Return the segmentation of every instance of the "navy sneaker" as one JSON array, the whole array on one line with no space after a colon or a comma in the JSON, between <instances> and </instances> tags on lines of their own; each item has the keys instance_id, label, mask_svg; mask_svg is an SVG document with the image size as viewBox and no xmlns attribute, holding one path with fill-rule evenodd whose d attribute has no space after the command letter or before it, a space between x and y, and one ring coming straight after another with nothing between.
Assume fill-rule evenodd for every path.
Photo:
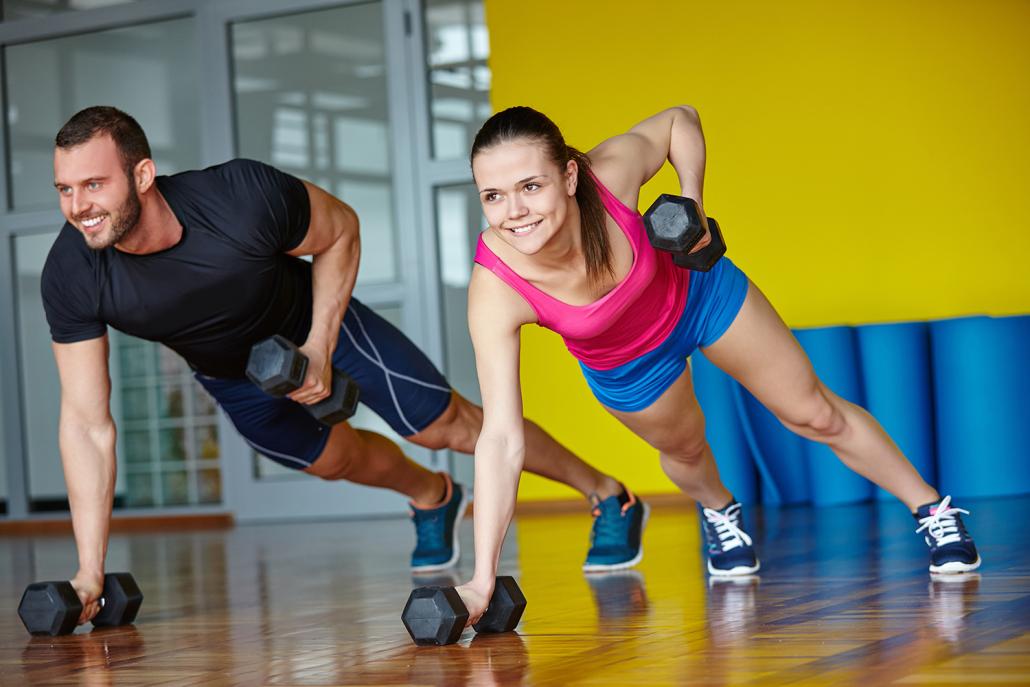
<instances>
[{"instance_id":1,"label":"navy sneaker","mask_svg":"<svg viewBox=\"0 0 1030 687\"><path fill-rule=\"evenodd\" d=\"M938 503L931 503L920 506L914 516L920 525L916 532L926 531L924 539L930 550L930 561L929 572L934 573L962 573L977 569L981 563L975 544L966 530L960 514L970 514L965 510L950 506L951 496L946 496Z\"/></svg>"},{"instance_id":2,"label":"navy sneaker","mask_svg":"<svg viewBox=\"0 0 1030 687\"><path fill-rule=\"evenodd\" d=\"M587 572L611 571L632 567L641 561L643 553L642 546L642 535L649 513L649 506L640 500L625 487L621 494L595 501L593 511L594 521L591 533L591 545L582 569Z\"/></svg>"},{"instance_id":3,"label":"navy sneaker","mask_svg":"<svg viewBox=\"0 0 1030 687\"><path fill-rule=\"evenodd\" d=\"M708 558L707 567L710 575L723 576L749 575L759 571L760 564L756 557L751 538L745 531L741 504L734 499L730 504L719 510L704 508L698 504Z\"/></svg>"},{"instance_id":4,"label":"navy sneaker","mask_svg":"<svg viewBox=\"0 0 1030 687\"><path fill-rule=\"evenodd\" d=\"M462 485L453 483L449 475L441 472L446 482L446 493L441 505L431 508L418 508L410 501L411 516L415 526L417 539L416 546L411 556L411 567L413 572L429 572L447 569L455 565L460 557L459 532L460 524L466 510L466 491Z\"/></svg>"}]
</instances>

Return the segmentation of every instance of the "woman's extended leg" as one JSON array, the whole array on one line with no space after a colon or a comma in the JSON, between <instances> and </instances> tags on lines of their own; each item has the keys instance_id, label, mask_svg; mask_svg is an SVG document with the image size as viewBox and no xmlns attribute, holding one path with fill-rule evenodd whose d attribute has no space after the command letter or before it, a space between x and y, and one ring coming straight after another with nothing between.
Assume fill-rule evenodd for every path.
<instances>
[{"instance_id":1,"label":"woman's extended leg","mask_svg":"<svg viewBox=\"0 0 1030 687\"><path fill-rule=\"evenodd\" d=\"M745 386L789 428L804 437L826 444L851 469L882 487L900 499L915 514L930 550L930 572L954 573L973 570L980 566L980 559L973 541L966 530L960 514L969 512L950 506L950 496L942 500L936 490L926 483L875 419L865 410L833 393L817 378L807 357L790 331L758 288L750 283L746 299L734 322L720 338L703 350L706 357Z\"/></svg>"},{"instance_id":2,"label":"woman's extended leg","mask_svg":"<svg viewBox=\"0 0 1030 687\"><path fill-rule=\"evenodd\" d=\"M728 330L714 343L702 350L706 357L741 383L787 427L802 436L828 445L848 467L894 494L913 512L921 505L940 500L939 493L926 483L875 419L865 410L833 393L818 379L806 354L761 291L752 282L742 308Z\"/></svg>"}]
</instances>

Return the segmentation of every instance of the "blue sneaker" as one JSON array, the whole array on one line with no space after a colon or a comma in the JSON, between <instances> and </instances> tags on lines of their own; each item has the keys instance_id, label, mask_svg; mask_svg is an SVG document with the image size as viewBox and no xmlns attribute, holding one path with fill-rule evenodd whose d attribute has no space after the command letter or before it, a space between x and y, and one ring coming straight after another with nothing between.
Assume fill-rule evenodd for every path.
<instances>
[{"instance_id":1,"label":"blue sneaker","mask_svg":"<svg viewBox=\"0 0 1030 687\"><path fill-rule=\"evenodd\" d=\"M632 567L641 561L643 553L642 548L642 533L649 514L649 507L628 490L624 488L622 494L595 501L593 511L594 521L591 534L591 546L582 570L588 572L610 571Z\"/></svg>"},{"instance_id":2,"label":"blue sneaker","mask_svg":"<svg viewBox=\"0 0 1030 687\"><path fill-rule=\"evenodd\" d=\"M704 508L698 504L708 558L707 567L710 575L721 576L751 575L761 568L752 544L752 538L745 532L741 504L734 499L725 508L718 510Z\"/></svg>"},{"instance_id":3,"label":"blue sneaker","mask_svg":"<svg viewBox=\"0 0 1030 687\"><path fill-rule=\"evenodd\" d=\"M946 495L939 503L926 504L919 507L915 516L920 525L916 532L926 531L924 539L930 550L930 561L929 572L934 573L962 573L977 569L981 563L975 544L966 530L960 514L969 514L967 510L951 507L950 503L951 497Z\"/></svg>"},{"instance_id":4,"label":"blue sneaker","mask_svg":"<svg viewBox=\"0 0 1030 687\"><path fill-rule=\"evenodd\" d=\"M449 475L441 472L446 482L446 493L441 505L431 508L418 508L410 501L411 516L415 526L417 542L411 557L411 567L413 572L429 572L447 569L454 566L460 557L459 532L461 521L465 513L467 504L465 488L461 485L453 483Z\"/></svg>"}]
</instances>

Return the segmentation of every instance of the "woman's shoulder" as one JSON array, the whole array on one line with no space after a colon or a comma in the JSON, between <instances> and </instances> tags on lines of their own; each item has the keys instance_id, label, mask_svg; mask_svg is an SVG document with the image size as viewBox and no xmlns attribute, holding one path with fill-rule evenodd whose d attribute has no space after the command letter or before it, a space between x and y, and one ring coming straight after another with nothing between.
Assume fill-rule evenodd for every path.
<instances>
[{"instance_id":1,"label":"woman's shoulder","mask_svg":"<svg viewBox=\"0 0 1030 687\"><path fill-rule=\"evenodd\" d=\"M472 270L468 290L469 305L468 310L470 324L474 322L488 322L493 326L515 330L525 324L538 323L538 317L535 310L525 297L493 270L482 264L475 264Z\"/></svg>"}]
</instances>

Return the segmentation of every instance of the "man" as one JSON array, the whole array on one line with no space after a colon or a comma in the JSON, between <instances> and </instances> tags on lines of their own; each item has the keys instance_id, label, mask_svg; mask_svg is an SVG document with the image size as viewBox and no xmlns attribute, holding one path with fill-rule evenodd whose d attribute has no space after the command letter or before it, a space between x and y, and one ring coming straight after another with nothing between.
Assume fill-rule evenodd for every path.
<instances>
[{"instance_id":1,"label":"man","mask_svg":"<svg viewBox=\"0 0 1030 687\"><path fill-rule=\"evenodd\" d=\"M328 396L333 365L350 375L360 387L362 401L415 445L472 453L482 425L482 409L459 396L412 341L351 296L360 260L359 221L353 209L316 186L256 161L240 160L168 177L157 175L144 132L132 117L112 107L92 107L75 114L56 135L55 185L66 222L50 251L42 276L43 297L62 388L59 439L79 557L79 570L71 582L84 604L80 624L98 613L115 478L115 426L110 410L107 326L169 346L183 357L250 445L273 460L327 480L341 479L397 491L410 497L417 538L411 566L418 572L454 566L458 558L457 531L465 506L465 490L445 473L433 473L408 458L386 437L342 423L327 428L301 408ZM585 569L610 569L632 565L640 556L640 533L621 517L622 505L634 498L619 482L587 465L528 421L526 469L572 486L592 501L595 524ZM298 344L310 363L303 385L285 398L270 397L243 376L252 344L277 333Z\"/></svg>"}]
</instances>

